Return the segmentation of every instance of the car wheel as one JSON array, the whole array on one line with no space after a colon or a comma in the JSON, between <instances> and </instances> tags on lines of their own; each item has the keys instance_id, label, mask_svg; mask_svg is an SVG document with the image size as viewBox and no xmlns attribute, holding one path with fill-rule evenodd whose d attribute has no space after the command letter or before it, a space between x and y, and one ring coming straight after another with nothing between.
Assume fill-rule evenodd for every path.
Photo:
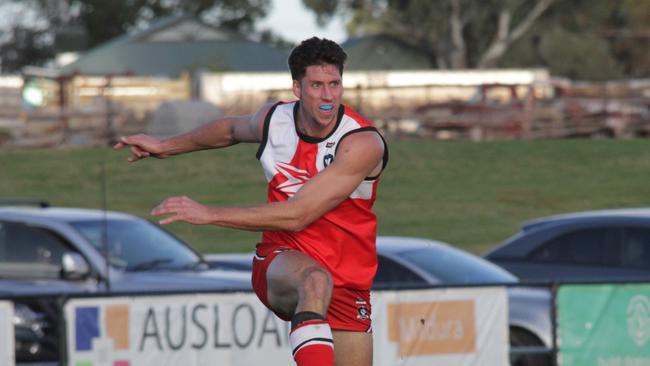
<instances>
[{"instance_id":1,"label":"car wheel","mask_svg":"<svg viewBox=\"0 0 650 366\"><path fill-rule=\"evenodd\" d=\"M530 353L528 354L524 353L518 354L519 353L512 354L513 349L521 347L544 347L542 341L529 331L519 328L510 328L511 363L511 366L552 366L552 354L534 354Z\"/></svg>"}]
</instances>

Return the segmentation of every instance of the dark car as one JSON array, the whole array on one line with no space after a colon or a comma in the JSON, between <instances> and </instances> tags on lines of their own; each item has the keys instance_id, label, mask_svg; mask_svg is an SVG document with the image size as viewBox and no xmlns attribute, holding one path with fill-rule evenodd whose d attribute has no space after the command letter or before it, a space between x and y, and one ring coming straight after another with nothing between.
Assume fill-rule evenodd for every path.
<instances>
[{"instance_id":1,"label":"dark car","mask_svg":"<svg viewBox=\"0 0 650 366\"><path fill-rule=\"evenodd\" d=\"M558 215L537 219L524 223L518 233L484 255L486 259L506 269L520 278L524 282L595 282L646 281L650 280L650 209L646 208L581 212Z\"/></svg>"},{"instance_id":2,"label":"dark car","mask_svg":"<svg viewBox=\"0 0 650 366\"><path fill-rule=\"evenodd\" d=\"M503 269L479 257L438 241L420 238L379 236L377 241L378 269L373 286L374 290L430 287L434 285L508 285L510 344L511 342L512 365L525 366L551 365L552 333L551 310L551 295L549 289L532 287L519 287L517 278ZM210 254L205 256L206 261L215 268L251 271L253 253L238 253L236 254Z\"/></svg>"},{"instance_id":3,"label":"dark car","mask_svg":"<svg viewBox=\"0 0 650 366\"><path fill-rule=\"evenodd\" d=\"M59 357L58 326L55 298L60 295L86 293L130 293L200 291L246 290L250 289L250 276L244 273L209 268L200 255L182 241L148 221L129 214L96 210L40 207L0 207L0 285L2 297L14 299L15 309L16 359L18 364L26 362L57 362Z\"/></svg>"}]
</instances>

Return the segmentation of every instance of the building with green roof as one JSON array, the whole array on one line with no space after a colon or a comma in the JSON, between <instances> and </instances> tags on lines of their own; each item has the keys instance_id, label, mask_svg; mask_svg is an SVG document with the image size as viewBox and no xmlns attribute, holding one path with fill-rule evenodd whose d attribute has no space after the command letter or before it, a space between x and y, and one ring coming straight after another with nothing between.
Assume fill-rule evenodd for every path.
<instances>
[{"instance_id":1,"label":"building with green roof","mask_svg":"<svg viewBox=\"0 0 650 366\"><path fill-rule=\"evenodd\" d=\"M346 70L363 71L396 70L425 70L433 68L426 54L420 50L414 47L405 44L388 35L377 34L359 37L350 38L342 44L342 47L348 55L346 66Z\"/></svg>"},{"instance_id":2,"label":"building with green roof","mask_svg":"<svg viewBox=\"0 0 650 366\"><path fill-rule=\"evenodd\" d=\"M159 20L145 30L121 36L107 42L84 53L75 61L60 68L60 75L119 75L177 77L183 72L201 69L215 72L286 71L289 50L276 48L267 44L250 40L239 34L225 29L212 27L192 17L170 17Z\"/></svg>"}]
</instances>

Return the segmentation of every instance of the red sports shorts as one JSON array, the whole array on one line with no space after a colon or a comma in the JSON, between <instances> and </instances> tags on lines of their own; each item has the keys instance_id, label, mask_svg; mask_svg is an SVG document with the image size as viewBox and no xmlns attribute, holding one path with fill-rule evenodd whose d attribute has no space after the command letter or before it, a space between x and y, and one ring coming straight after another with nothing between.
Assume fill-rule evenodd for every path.
<instances>
[{"instance_id":1,"label":"red sports shorts","mask_svg":"<svg viewBox=\"0 0 650 366\"><path fill-rule=\"evenodd\" d=\"M345 288L334 286L332 296L326 317L330 327L334 330L339 330L363 332L372 332L371 319L370 291ZM252 283L255 292L264 305L272 311L280 318L289 322L291 318L277 312L273 309L269 303L267 293L267 282L266 273L269 266L275 257L280 253L294 249L286 246L273 244L261 243L256 246L256 252L253 260Z\"/></svg>"}]
</instances>

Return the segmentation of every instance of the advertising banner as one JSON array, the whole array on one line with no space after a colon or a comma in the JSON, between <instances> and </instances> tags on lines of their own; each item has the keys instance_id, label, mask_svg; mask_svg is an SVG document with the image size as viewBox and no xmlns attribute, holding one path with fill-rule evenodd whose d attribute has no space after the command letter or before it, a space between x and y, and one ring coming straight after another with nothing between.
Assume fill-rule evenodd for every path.
<instances>
[{"instance_id":1,"label":"advertising banner","mask_svg":"<svg viewBox=\"0 0 650 366\"><path fill-rule=\"evenodd\" d=\"M66 325L68 366L163 366L168 365L201 366L205 365L234 366L254 365L283 366L294 364L288 341L289 325L267 310L252 293L208 294L70 299L64 307ZM409 365L508 365L507 296L504 288L469 288L465 289L436 289L412 291L373 292L372 299L374 338L374 365L382 366ZM360 305L358 316L364 316L367 310L366 305Z\"/></svg>"},{"instance_id":2,"label":"advertising banner","mask_svg":"<svg viewBox=\"0 0 650 366\"><path fill-rule=\"evenodd\" d=\"M374 358L374 366L413 365L476 365L509 366L508 306L506 289L497 287L461 288L382 292L373 292L372 303L375 353Z\"/></svg>"},{"instance_id":3,"label":"advertising banner","mask_svg":"<svg viewBox=\"0 0 650 366\"><path fill-rule=\"evenodd\" d=\"M556 301L557 313L558 364L576 366L586 365L607 366L641 366L650 365L650 284L621 284L617 285L564 285L559 288Z\"/></svg>"},{"instance_id":4,"label":"advertising banner","mask_svg":"<svg viewBox=\"0 0 650 366\"><path fill-rule=\"evenodd\" d=\"M0 301L0 365L4 365L13 366L15 363L15 354L14 326L13 324L14 310L13 303L9 301Z\"/></svg>"},{"instance_id":5,"label":"advertising banner","mask_svg":"<svg viewBox=\"0 0 650 366\"><path fill-rule=\"evenodd\" d=\"M221 366L258 365L289 365L293 362L288 343L289 325L267 310L252 293L236 293L232 294L203 294L102 298L70 299L65 306L68 353L68 366L150 366L179 365L188 366L217 365Z\"/></svg>"}]
</instances>

